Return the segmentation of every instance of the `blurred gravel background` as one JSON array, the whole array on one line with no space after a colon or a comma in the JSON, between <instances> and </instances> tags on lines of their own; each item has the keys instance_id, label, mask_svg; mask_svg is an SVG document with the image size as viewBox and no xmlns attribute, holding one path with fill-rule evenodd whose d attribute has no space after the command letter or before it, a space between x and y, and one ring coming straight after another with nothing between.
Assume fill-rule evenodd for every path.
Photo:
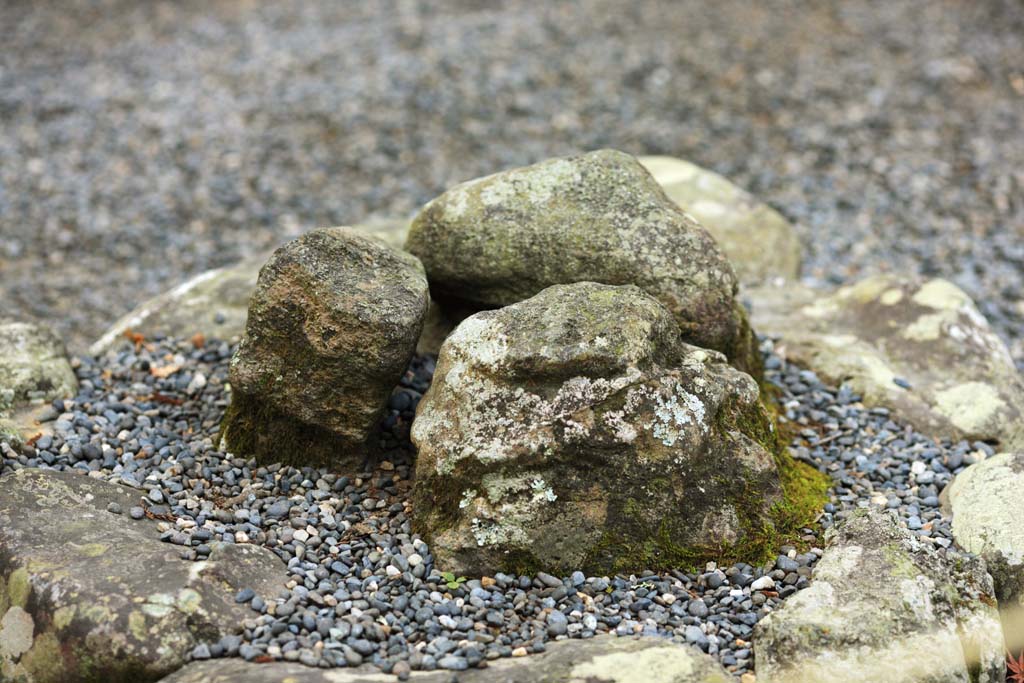
<instances>
[{"instance_id":1,"label":"blurred gravel background","mask_svg":"<svg viewBox=\"0 0 1024 683\"><path fill-rule=\"evenodd\" d=\"M454 182L550 156L603 147L685 157L729 176L798 222L806 250L805 276L814 283L841 282L871 270L916 271L947 276L970 292L1024 362L1024 3L1019 0L778 2L633 0L542 3L534 2L134 1L50 2L0 1L0 314L50 321L80 351L123 311L196 272L236 260L316 226L357 222L375 214L407 214Z\"/></svg>"}]
</instances>

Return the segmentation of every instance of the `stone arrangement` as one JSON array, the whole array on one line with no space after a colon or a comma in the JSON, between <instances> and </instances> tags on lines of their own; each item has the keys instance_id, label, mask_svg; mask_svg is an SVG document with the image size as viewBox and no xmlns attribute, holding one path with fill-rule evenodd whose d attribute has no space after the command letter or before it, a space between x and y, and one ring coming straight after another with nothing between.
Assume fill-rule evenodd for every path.
<instances>
[{"instance_id":1,"label":"stone arrangement","mask_svg":"<svg viewBox=\"0 0 1024 683\"><path fill-rule=\"evenodd\" d=\"M946 281L874 276L829 293L796 284L801 251L785 218L721 177L682 161L603 150L503 172L453 187L407 222L312 230L261 259L200 276L121 319L85 356L70 360L52 332L9 321L0 331L0 680L33 683L68 681L362 682L388 679L434 681L816 681L997 682L1005 678L1005 654L1024 648L1024 541L1019 527L1023 384L1004 345L966 295Z\"/></svg>"}]
</instances>

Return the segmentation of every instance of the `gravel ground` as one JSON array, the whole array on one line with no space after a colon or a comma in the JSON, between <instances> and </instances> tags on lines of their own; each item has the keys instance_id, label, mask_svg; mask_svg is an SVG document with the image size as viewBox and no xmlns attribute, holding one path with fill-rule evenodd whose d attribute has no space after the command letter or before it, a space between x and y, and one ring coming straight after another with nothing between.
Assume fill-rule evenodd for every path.
<instances>
[{"instance_id":1,"label":"gravel ground","mask_svg":"<svg viewBox=\"0 0 1024 683\"><path fill-rule=\"evenodd\" d=\"M548 3L483 1L338 3L318 0L267 3L103 0L40 3L16 0L0 5L0 313L51 321L80 350L123 311L198 271L238 259L317 225L353 223L373 214L407 214L454 182L541 158L604 146L686 157L724 173L765 198L800 225L808 258L804 274L814 282L842 282L864 271L889 270L946 275L970 292L1024 362L1024 26L1024 5L1014 0L772 3L639 0Z\"/></svg>"},{"instance_id":2,"label":"gravel ground","mask_svg":"<svg viewBox=\"0 0 1024 683\"><path fill-rule=\"evenodd\" d=\"M565 576L444 577L435 569L429 547L410 530L408 518L412 447L407 436L415 408L434 371L433 356L417 356L393 395L379 431L385 455L356 477L341 476L326 470L263 467L220 453L212 443L227 400L224 387L232 349L215 341L196 349L191 343L169 340L73 361L82 386L76 399L56 402L47 418L56 430L19 454L0 442L0 471L23 467L73 468L139 489L140 505L124 512L133 516L172 515L176 522L162 522L163 540L180 546L183 558L203 559L214 541L263 544L286 562L291 576L290 589L266 602L244 586L235 599L254 608L243 634L198 646L191 655L197 659L230 655L288 660L323 666L353 666L367 661L390 673L439 668L460 670L490 659L542 651L551 639L601 634L658 634L701 648L738 675L753 668L750 639L756 621L806 585L819 554L816 531L806 529L801 548L779 547L776 561L762 567L708 565L703 572L590 577L578 572ZM952 552L949 522L938 510L938 493L956 471L992 452L985 444L936 443L893 421L883 409L866 410L849 390L824 387L812 373L785 364L765 341L767 376L781 391L786 420L798 426L791 451L831 474L836 484L820 522L826 528L858 506L874 504L897 510L912 531L944 552Z\"/></svg>"}]
</instances>

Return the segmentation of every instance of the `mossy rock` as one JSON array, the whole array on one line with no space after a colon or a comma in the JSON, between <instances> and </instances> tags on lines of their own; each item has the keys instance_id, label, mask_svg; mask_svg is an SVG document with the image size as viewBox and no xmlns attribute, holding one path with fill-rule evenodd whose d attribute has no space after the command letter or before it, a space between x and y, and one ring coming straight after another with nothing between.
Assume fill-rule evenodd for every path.
<instances>
[{"instance_id":1,"label":"mossy rock","mask_svg":"<svg viewBox=\"0 0 1024 683\"><path fill-rule=\"evenodd\" d=\"M615 285L636 285L659 300L674 317L685 341L724 353L735 366L758 377L760 372L754 339L743 308L736 303L737 277L730 263L709 233L675 204L635 158L613 150L602 150L577 156L553 159L460 184L427 204L413 222L405 248L423 261L435 298L443 304L475 310L494 308L521 301L552 285L586 281Z\"/></svg>"},{"instance_id":2,"label":"mossy rock","mask_svg":"<svg viewBox=\"0 0 1024 683\"><path fill-rule=\"evenodd\" d=\"M692 568L705 560L741 557L753 562L764 558L798 527L809 524L824 501L825 476L792 462L779 447L774 425L753 378L729 366L722 354L681 343L672 313L637 287L578 283L551 287L527 300L498 310L479 313L465 320L443 344L433 385L420 403L411 436L419 451L414 492L414 528L428 538L439 567L461 574L548 571L630 572L645 569Z\"/></svg>"},{"instance_id":3,"label":"mossy rock","mask_svg":"<svg viewBox=\"0 0 1024 683\"><path fill-rule=\"evenodd\" d=\"M388 396L407 368L420 336L429 302L426 278L416 258L350 228L326 228L313 231L279 248L261 270L249 308L245 334L231 362L229 374L233 401L220 429L227 448L235 454L271 462L358 468L366 454L366 443L383 410Z\"/></svg>"},{"instance_id":4,"label":"mossy rock","mask_svg":"<svg viewBox=\"0 0 1024 683\"><path fill-rule=\"evenodd\" d=\"M16 408L32 403L44 403L74 395L78 386L77 379L68 359L64 344L56 334L47 327L31 323L8 321L0 321L0 417L13 412Z\"/></svg>"},{"instance_id":5,"label":"mossy rock","mask_svg":"<svg viewBox=\"0 0 1024 683\"><path fill-rule=\"evenodd\" d=\"M965 292L946 280L881 275L867 278L831 293L817 293L800 286L755 288L743 293L751 301L753 318L760 333L780 339L777 348L792 362L815 371L819 377L832 384L847 383L870 406L888 407L896 417L935 439L980 440L996 444L1009 451L1024 446L1024 381L1007 348Z\"/></svg>"},{"instance_id":6,"label":"mossy rock","mask_svg":"<svg viewBox=\"0 0 1024 683\"><path fill-rule=\"evenodd\" d=\"M140 492L78 473L23 469L0 476L0 680L33 683L80 681L84 683L143 683L155 681L182 666L194 645L240 630L241 621L254 614L234 600L234 593L246 586L269 599L283 589L287 578L286 566L268 550L252 545L214 544L209 559L198 562L183 560L174 548L160 541L156 521L108 512L108 504L115 503L125 511L141 502Z\"/></svg>"}]
</instances>

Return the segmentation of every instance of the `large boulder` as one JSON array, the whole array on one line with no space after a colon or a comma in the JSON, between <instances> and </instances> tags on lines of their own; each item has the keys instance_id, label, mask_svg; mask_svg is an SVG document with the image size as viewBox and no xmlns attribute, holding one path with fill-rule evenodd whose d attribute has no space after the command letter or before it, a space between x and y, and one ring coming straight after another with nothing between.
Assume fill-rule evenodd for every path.
<instances>
[{"instance_id":1,"label":"large boulder","mask_svg":"<svg viewBox=\"0 0 1024 683\"><path fill-rule=\"evenodd\" d=\"M952 527L954 538L961 547L983 557L993 578L1009 647L1013 651L1024 650L1024 525L1021 518L1024 511L1024 451L1001 453L970 466L960 473L944 491L943 496L953 516Z\"/></svg>"},{"instance_id":2,"label":"large boulder","mask_svg":"<svg viewBox=\"0 0 1024 683\"><path fill-rule=\"evenodd\" d=\"M72 396L77 392L77 379L68 359L63 342L49 328L31 323L0 320L0 439L18 444L32 430L33 414L37 408L56 399Z\"/></svg>"},{"instance_id":3,"label":"large boulder","mask_svg":"<svg viewBox=\"0 0 1024 683\"><path fill-rule=\"evenodd\" d=\"M756 544L783 492L775 458L773 425L759 399L758 384L729 365L721 354L681 343L671 312L636 287L578 283L551 287L527 300L501 309L479 313L462 322L442 346L432 386L419 404L411 436L418 449L413 508L415 528L429 538L438 566L457 573L477 575L503 569L520 572L585 570L600 572L686 566L727 553L727 547Z\"/></svg>"},{"instance_id":4,"label":"large boulder","mask_svg":"<svg viewBox=\"0 0 1024 683\"><path fill-rule=\"evenodd\" d=\"M181 559L178 548L160 541L156 521L131 519L126 512L141 501L137 491L76 473L23 469L0 477L0 680L16 683L59 683L65 681L140 683L154 681L183 665L191 649L200 641L217 639L240 628L241 622L254 614L233 599L240 588L250 588L266 597L274 596L285 586L286 568L271 552L255 546L215 545L208 561L194 562ZM121 515L110 511L112 504L120 507Z\"/></svg>"},{"instance_id":5,"label":"large boulder","mask_svg":"<svg viewBox=\"0 0 1024 683\"><path fill-rule=\"evenodd\" d=\"M1024 383L1007 349L964 291L942 279L920 280L886 275L871 277L827 295L813 295L805 288L765 288L744 293L751 300L753 320L762 333L781 339L777 349L791 361L814 370L822 378L835 384L847 382L869 406L884 406L929 436L997 442L1006 449L1024 445Z\"/></svg>"},{"instance_id":6,"label":"large boulder","mask_svg":"<svg viewBox=\"0 0 1024 683\"><path fill-rule=\"evenodd\" d=\"M458 674L458 683L536 683L540 681L563 683L731 683L735 680L711 657L694 648L674 644L664 639L651 637L633 638L605 636L586 640L562 641L548 644L546 652L535 656L489 661L487 668L466 670ZM388 683L396 678L367 667L356 670L320 670L289 663L254 664L233 659L193 663L167 678L161 683L329 683ZM409 679L417 683L447 683L454 679L451 671L413 672Z\"/></svg>"},{"instance_id":7,"label":"large boulder","mask_svg":"<svg viewBox=\"0 0 1024 683\"><path fill-rule=\"evenodd\" d=\"M711 236L665 195L664 191L636 159L618 151L603 150L578 156L553 159L457 185L426 205L413 222L405 248L422 259L435 296L442 304L476 310L505 306L530 297L551 285L587 281L616 285L634 284L661 301L675 317L686 342L723 352L738 368L759 375L760 357L743 308L736 302L737 280L732 267Z\"/></svg>"},{"instance_id":8,"label":"large boulder","mask_svg":"<svg viewBox=\"0 0 1024 683\"><path fill-rule=\"evenodd\" d=\"M724 177L690 162L668 156L645 156L638 159L664 189L669 198L697 220L713 236L733 265L742 283L751 284L777 279L792 280L798 278L801 264L801 246L795 229L782 215Z\"/></svg>"},{"instance_id":9,"label":"large boulder","mask_svg":"<svg viewBox=\"0 0 1024 683\"><path fill-rule=\"evenodd\" d=\"M993 586L982 561L963 557L956 560L946 558L902 528L895 514L872 508L858 511L838 528L829 529L825 553L814 568L811 586L787 599L781 607L760 621L755 630L754 641L758 683L1000 683L1004 678L1003 639L998 614L992 603Z\"/></svg>"},{"instance_id":10,"label":"large boulder","mask_svg":"<svg viewBox=\"0 0 1024 683\"><path fill-rule=\"evenodd\" d=\"M278 249L260 272L257 288L251 300L245 334L231 362L229 376L233 396L221 429L229 451L267 461L358 468L366 454L364 446L384 408L389 395L407 368L420 335L429 303L427 282L417 258L349 228L322 228L306 234Z\"/></svg>"},{"instance_id":11,"label":"large boulder","mask_svg":"<svg viewBox=\"0 0 1024 683\"><path fill-rule=\"evenodd\" d=\"M236 264L203 272L168 291L148 300L115 322L89 349L90 354L99 355L121 343L128 333L149 338L160 335L181 338L190 338L197 334L209 339L235 341L244 334L250 296L255 290L260 269L270 256L269 251L246 259ZM352 227L376 238L399 250L407 237L409 221L400 219L379 219Z\"/></svg>"}]
</instances>

